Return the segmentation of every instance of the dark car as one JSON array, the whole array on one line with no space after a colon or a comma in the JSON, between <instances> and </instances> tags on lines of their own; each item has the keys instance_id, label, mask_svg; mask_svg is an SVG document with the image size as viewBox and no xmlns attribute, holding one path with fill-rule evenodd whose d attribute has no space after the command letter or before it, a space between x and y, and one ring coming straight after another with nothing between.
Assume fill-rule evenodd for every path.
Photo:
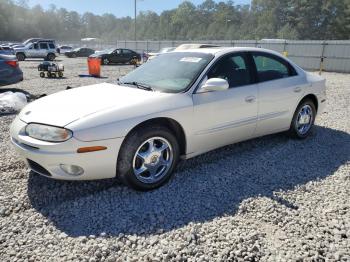
<instances>
[{"instance_id":1,"label":"dark car","mask_svg":"<svg viewBox=\"0 0 350 262\"><path fill-rule=\"evenodd\" d=\"M0 53L0 86L5 85L14 84L23 80L23 73L19 67L18 62L16 56L2 55Z\"/></svg>"},{"instance_id":2,"label":"dark car","mask_svg":"<svg viewBox=\"0 0 350 262\"><path fill-rule=\"evenodd\" d=\"M140 61L141 61L141 55L133 50L125 49L118 48L118 49L99 52L92 56L101 58L101 64L105 65L113 63L124 63L122 64L130 63L130 64L134 62L135 60Z\"/></svg>"},{"instance_id":3,"label":"dark car","mask_svg":"<svg viewBox=\"0 0 350 262\"><path fill-rule=\"evenodd\" d=\"M71 58L80 57L88 57L96 52L95 51L95 50L88 48L77 48L71 51L65 52L65 54L66 56Z\"/></svg>"}]
</instances>

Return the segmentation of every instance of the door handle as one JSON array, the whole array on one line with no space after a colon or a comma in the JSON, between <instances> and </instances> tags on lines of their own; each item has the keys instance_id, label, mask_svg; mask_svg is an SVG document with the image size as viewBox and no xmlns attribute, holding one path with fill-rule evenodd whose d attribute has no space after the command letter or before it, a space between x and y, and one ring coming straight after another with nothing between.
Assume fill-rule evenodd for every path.
<instances>
[{"instance_id":1,"label":"door handle","mask_svg":"<svg viewBox=\"0 0 350 262\"><path fill-rule=\"evenodd\" d=\"M302 91L302 88L300 87L296 87L294 90L295 93L298 93Z\"/></svg>"},{"instance_id":2,"label":"door handle","mask_svg":"<svg viewBox=\"0 0 350 262\"><path fill-rule=\"evenodd\" d=\"M253 103L254 102L256 98L253 96L249 96L245 98L245 101L248 103Z\"/></svg>"}]
</instances>

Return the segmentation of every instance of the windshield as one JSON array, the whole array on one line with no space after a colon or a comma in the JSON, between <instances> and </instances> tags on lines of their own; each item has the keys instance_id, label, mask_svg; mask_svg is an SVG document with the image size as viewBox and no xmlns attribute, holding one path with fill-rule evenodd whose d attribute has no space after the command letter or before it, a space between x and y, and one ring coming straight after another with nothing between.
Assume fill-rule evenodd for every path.
<instances>
[{"instance_id":1,"label":"windshield","mask_svg":"<svg viewBox=\"0 0 350 262\"><path fill-rule=\"evenodd\" d=\"M73 51L78 52L76 51L80 51L81 48L75 48Z\"/></svg>"},{"instance_id":2,"label":"windshield","mask_svg":"<svg viewBox=\"0 0 350 262\"><path fill-rule=\"evenodd\" d=\"M149 61L128 74L120 79L120 84L127 83L140 83L148 86L157 91L173 93L181 92L187 89L195 80L213 58L214 56L211 54L191 52L176 52L174 53L167 53L157 57Z\"/></svg>"}]
</instances>

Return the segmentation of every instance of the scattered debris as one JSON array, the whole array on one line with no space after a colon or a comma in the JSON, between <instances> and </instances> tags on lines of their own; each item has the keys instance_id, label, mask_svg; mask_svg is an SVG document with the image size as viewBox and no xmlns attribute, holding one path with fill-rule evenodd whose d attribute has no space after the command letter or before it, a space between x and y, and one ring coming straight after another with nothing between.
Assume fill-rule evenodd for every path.
<instances>
[{"instance_id":1,"label":"scattered debris","mask_svg":"<svg viewBox=\"0 0 350 262\"><path fill-rule=\"evenodd\" d=\"M21 110L27 103L27 98L25 94L21 92L13 92L9 91L0 94L0 115L9 114L14 114Z\"/></svg>"}]
</instances>

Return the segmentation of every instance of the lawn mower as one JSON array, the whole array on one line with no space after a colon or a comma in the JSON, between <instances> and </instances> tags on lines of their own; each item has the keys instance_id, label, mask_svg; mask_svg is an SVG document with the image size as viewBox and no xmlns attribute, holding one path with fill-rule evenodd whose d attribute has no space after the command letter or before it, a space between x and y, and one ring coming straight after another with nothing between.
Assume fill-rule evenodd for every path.
<instances>
[{"instance_id":1,"label":"lawn mower","mask_svg":"<svg viewBox=\"0 0 350 262\"><path fill-rule=\"evenodd\" d=\"M47 61L44 61L44 62L38 65L38 70L40 73L40 77L44 79L45 75L49 78L63 77L64 67L62 64L59 64ZM46 75L45 73L46 71Z\"/></svg>"}]
</instances>

